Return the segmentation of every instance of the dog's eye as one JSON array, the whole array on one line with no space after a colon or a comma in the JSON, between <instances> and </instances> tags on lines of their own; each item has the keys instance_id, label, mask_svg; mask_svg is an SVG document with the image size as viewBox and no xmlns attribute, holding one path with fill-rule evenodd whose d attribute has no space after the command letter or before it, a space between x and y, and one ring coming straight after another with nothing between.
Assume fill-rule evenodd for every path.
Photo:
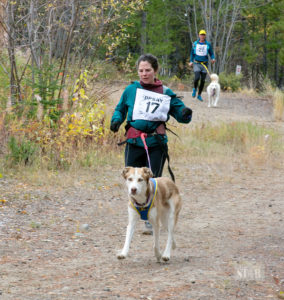
<instances>
[{"instance_id":1,"label":"dog's eye","mask_svg":"<svg viewBox=\"0 0 284 300\"><path fill-rule=\"evenodd\" d=\"M142 182L143 180L144 179L140 178L139 177L138 182Z\"/></svg>"},{"instance_id":2,"label":"dog's eye","mask_svg":"<svg viewBox=\"0 0 284 300\"><path fill-rule=\"evenodd\" d=\"M133 179L132 178L128 178L128 181L133 181Z\"/></svg>"}]
</instances>

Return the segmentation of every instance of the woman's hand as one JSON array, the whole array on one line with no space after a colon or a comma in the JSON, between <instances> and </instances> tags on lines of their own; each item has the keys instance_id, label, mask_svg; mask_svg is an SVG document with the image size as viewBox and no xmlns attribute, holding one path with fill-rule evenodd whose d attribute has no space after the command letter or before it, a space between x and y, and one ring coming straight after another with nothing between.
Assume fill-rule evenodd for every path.
<instances>
[{"instance_id":1,"label":"woman's hand","mask_svg":"<svg viewBox=\"0 0 284 300\"><path fill-rule=\"evenodd\" d=\"M111 131L116 132L118 131L120 126L120 122L115 121L111 123L110 128Z\"/></svg>"},{"instance_id":2,"label":"woman's hand","mask_svg":"<svg viewBox=\"0 0 284 300\"><path fill-rule=\"evenodd\" d=\"M188 121L186 120L191 120L192 116L192 110L190 108L186 107L185 106L182 110L182 116L183 120Z\"/></svg>"}]
</instances>

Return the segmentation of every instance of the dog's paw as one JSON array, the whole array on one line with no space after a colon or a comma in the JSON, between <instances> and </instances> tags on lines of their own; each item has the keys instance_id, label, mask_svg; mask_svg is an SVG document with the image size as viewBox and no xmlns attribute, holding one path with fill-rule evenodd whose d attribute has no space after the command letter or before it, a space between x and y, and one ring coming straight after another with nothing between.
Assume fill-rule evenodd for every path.
<instances>
[{"instance_id":1,"label":"dog's paw","mask_svg":"<svg viewBox=\"0 0 284 300\"><path fill-rule=\"evenodd\" d=\"M161 256L160 251L156 248L154 247L155 256L157 260L157 262L159 262L161 258Z\"/></svg>"},{"instance_id":2,"label":"dog's paw","mask_svg":"<svg viewBox=\"0 0 284 300\"><path fill-rule=\"evenodd\" d=\"M117 255L117 259L125 259L126 257L127 256L122 253L120 253Z\"/></svg>"},{"instance_id":3,"label":"dog's paw","mask_svg":"<svg viewBox=\"0 0 284 300\"><path fill-rule=\"evenodd\" d=\"M157 263L160 263L161 259L161 256L156 256Z\"/></svg>"},{"instance_id":4,"label":"dog's paw","mask_svg":"<svg viewBox=\"0 0 284 300\"><path fill-rule=\"evenodd\" d=\"M168 256L164 256L163 255L162 260L166 262L170 260L170 257Z\"/></svg>"}]
</instances>

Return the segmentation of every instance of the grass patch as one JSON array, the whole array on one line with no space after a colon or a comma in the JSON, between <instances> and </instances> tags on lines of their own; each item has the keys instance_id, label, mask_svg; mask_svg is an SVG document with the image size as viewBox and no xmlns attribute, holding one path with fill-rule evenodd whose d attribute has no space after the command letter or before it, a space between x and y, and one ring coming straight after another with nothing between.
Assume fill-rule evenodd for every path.
<instances>
[{"instance_id":1,"label":"grass patch","mask_svg":"<svg viewBox=\"0 0 284 300\"><path fill-rule=\"evenodd\" d=\"M277 121L281 121L283 120L284 106L284 93L282 92L278 89L276 89L273 94L273 112L274 120Z\"/></svg>"},{"instance_id":2,"label":"grass patch","mask_svg":"<svg viewBox=\"0 0 284 300\"><path fill-rule=\"evenodd\" d=\"M69 186L73 186L75 182L85 182L89 181L94 185L94 181L99 185L104 179L102 176L102 170L108 170L110 174L115 174L116 177L120 170L124 165L124 147L117 148L117 146L111 147L110 145L99 147L95 145L87 149L80 149L83 150L72 154L73 159L66 162L66 167L62 167L64 161L60 167L57 160L52 161L48 159L43 155L38 156L37 160L32 165L26 165L23 163L16 164L12 166L7 164L3 156L0 160L0 178L14 178L21 181L26 182L32 185L41 186L54 186L64 188ZM119 170L115 173L114 170Z\"/></svg>"},{"instance_id":3,"label":"grass patch","mask_svg":"<svg viewBox=\"0 0 284 300\"><path fill-rule=\"evenodd\" d=\"M265 161L274 156L276 157L284 154L284 147L281 135L273 129L266 128L249 122L233 122L228 124L226 123L214 124L209 123L200 125L193 128L187 127L182 127L176 130L177 134L183 139L180 141L175 138L169 138L170 142L169 145L171 153L175 158L181 160L185 158L198 160L202 161L205 159L229 159L244 157L248 157L255 160L261 160Z\"/></svg>"}]
</instances>

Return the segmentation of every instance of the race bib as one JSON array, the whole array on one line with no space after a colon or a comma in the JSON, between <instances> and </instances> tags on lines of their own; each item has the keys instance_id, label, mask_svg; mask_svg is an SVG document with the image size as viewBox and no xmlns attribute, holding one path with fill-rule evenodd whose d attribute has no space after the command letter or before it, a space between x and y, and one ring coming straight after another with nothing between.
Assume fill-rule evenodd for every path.
<instances>
[{"instance_id":1,"label":"race bib","mask_svg":"<svg viewBox=\"0 0 284 300\"><path fill-rule=\"evenodd\" d=\"M196 55L201 56L207 56L208 52L206 43L205 45L203 45L197 44L196 47Z\"/></svg>"},{"instance_id":2,"label":"race bib","mask_svg":"<svg viewBox=\"0 0 284 300\"><path fill-rule=\"evenodd\" d=\"M170 104L171 98L170 96L150 91L143 89L138 88L136 92L135 104L134 105L132 119L135 120L159 121L167 121L168 117L168 113L170 108Z\"/></svg>"}]
</instances>

